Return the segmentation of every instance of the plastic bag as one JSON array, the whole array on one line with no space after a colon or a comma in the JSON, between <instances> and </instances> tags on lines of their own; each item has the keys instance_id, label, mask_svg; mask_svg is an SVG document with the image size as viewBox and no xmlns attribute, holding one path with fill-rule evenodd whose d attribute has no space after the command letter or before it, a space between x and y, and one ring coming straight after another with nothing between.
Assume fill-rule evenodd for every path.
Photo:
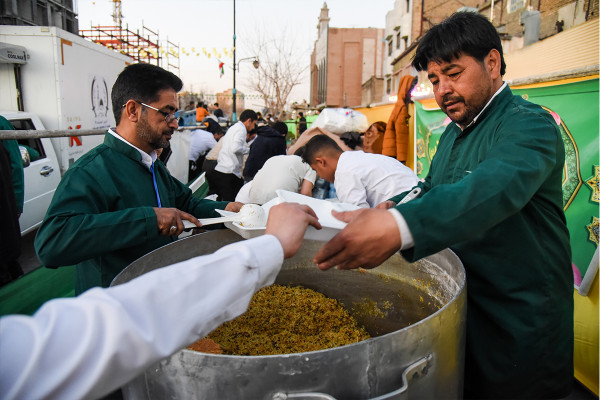
<instances>
[{"instance_id":1,"label":"plastic bag","mask_svg":"<svg viewBox=\"0 0 600 400\"><path fill-rule=\"evenodd\" d=\"M335 134L340 135L346 132L365 132L368 128L368 121L366 116L360 112L351 109L343 108L327 108L322 110L318 117L311 123L311 128L318 127L324 130Z\"/></svg>"}]
</instances>

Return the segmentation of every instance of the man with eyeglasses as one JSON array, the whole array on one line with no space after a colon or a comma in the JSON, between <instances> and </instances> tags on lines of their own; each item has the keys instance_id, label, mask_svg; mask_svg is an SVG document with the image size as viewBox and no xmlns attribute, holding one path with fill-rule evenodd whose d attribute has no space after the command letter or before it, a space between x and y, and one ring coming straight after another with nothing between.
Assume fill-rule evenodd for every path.
<instances>
[{"instance_id":1,"label":"man with eyeglasses","mask_svg":"<svg viewBox=\"0 0 600 400\"><path fill-rule=\"evenodd\" d=\"M103 143L84 155L71 166L62 179L35 240L35 246L40 260L50 268L77 264L76 281L76 295L94 286L107 287L118 273L136 259L157 248L175 241L184 228L183 219L201 225L196 217L218 217L217 208L237 212L242 207L241 203L216 202L194 197L190 189L171 176L163 163L157 159L157 151L167 146L178 125L176 114L178 107L177 93L182 87L182 81L175 75L157 66L146 64L134 64L125 68L117 78L111 93L116 129L109 129Z\"/></svg>"}]
</instances>

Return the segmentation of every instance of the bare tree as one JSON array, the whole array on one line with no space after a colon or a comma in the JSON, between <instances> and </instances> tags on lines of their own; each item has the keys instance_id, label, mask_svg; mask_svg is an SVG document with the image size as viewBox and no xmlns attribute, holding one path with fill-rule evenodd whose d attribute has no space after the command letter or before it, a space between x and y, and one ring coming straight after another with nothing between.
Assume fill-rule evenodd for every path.
<instances>
[{"instance_id":1,"label":"bare tree","mask_svg":"<svg viewBox=\"0 0 600 400\"><path fill-rule=\"evenodd\" d=\"M250 90L258 92L262 97L265 107L274 115L279 115L282 120L281 114L284 110L289 96L295 86L301 84L310 63L308 53L305 49L298 48L286 30L274 34L266 35L263 31L255 32L255 38L250 46L252 54L258 56L260 65L246 85Z\"/></svg>"}]
</instances>

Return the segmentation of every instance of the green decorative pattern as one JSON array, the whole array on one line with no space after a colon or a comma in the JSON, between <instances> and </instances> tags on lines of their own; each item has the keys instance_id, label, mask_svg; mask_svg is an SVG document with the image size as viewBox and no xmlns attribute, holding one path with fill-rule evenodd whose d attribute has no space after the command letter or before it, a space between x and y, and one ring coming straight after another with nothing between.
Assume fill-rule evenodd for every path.
<instances>
[{"instance_id":1,"label":"green decorative pattern","mask_svg":"<svg viewBox=\"0 0 600 400\"><path fill-rule=\"evenodd\" d=\"M592 191L590 197L590 201L597 203L599 203L600 192L599 189L599 174L600 166L594 164L593 169L593 175L584 181L588 185Z\"/></svg>"}]
</instances>

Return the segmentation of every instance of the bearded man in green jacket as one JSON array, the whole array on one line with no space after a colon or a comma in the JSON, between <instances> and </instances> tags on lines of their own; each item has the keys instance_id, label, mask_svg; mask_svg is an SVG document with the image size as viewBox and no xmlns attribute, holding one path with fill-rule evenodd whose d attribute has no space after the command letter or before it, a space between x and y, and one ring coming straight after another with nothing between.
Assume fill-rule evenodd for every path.
<instances>
[{"instance_id":1,"label":"bearded man in green jacket","mask_svg":"<svg viewBox=\"0 0 600 400\"><path fill-rule=\"evenodd\" d=\"M375 267L398 250L411 262L449 247L461 258L467 273L467 309L464 390L465 398L561 398L570 392L573 378L573 281L569 236L563 211L561 183L564 160L564 148L559 130L551 115L540 107L513 95L502 79L505 67L500 39L493 25L480 14L460 11L428 31L418 45L413 64L419 70L427 71L437 103L453 122L445 130L425 181L417 185L422 189L420 197L403 204L396 204L405 194L397 196L374 209L334 214L350 224L317 253L314 260L321 269L338 268Z\"/></svg>"},{"instance_id":2,"label":"bearded man in green jacket","mask_svg":"<svg viewBox=\"0 0 600 400\"><path fill-rule=\"evenodd\" d=\"M125 68L118 77L112 89L111 100L117 126L115 130L109 129L102 144L91 150L74 163L63 176L35 239L35 246L39 258L48 267L76 265L76 294L95 286L107 287L118 273L136 259L157 248L175 241L184 228L182 220L188 220L200 226L196 217L220 217L215 208L238 212L242 203L215 202L194 197L190 189L171 176L163 163L157 159L157 150L167 147L171 136L178 126L178 118L174 115L178 108L177 92L182 88L182 81L172 73L151 64L134 64Z\"/></svg>"}]
</instances>

